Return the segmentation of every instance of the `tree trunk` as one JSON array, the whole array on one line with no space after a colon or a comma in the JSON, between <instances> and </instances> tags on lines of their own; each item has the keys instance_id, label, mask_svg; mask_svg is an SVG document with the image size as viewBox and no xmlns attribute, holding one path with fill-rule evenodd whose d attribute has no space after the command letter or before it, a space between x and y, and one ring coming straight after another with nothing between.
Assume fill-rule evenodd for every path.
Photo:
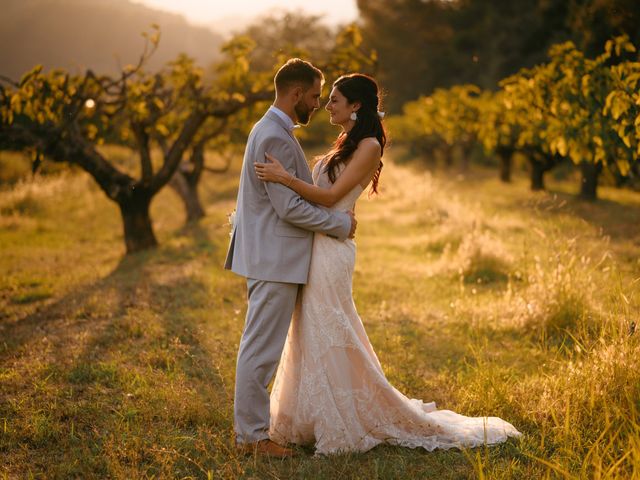
<instances>
[{"instance_id":1,"label":"tree trunk","mask_svg":"<svg viewBox=\"0 0 640 480\"><path fill-rule=\"evenodd\" d=\"M541 190L545 189L544 180L544 173L550 170L563 161L564 159L559 154L550 155L540 150L541 149L527 149L526 151L531 167L531 190Z\"/></svg>"},{"instance_id":2,"label":"tree trunk","mask_svg":"<svg viewBox=\"0 0 640 480\"><path fill-rule=\"evenodd\" d=\"M471 153L473 149L473 145L467 144L465 144L462 148L462 155L461 170L464 172L468 171L470 160Z\"/></svg>"},{"instance_id":3,"label":"tree trunk","mask_svg":"<svg viewBox=\"0 0 640 480\"><path fill-rule=\"evenodd\" d=\"M205 212L198 195L197 182L193 183L189 181L184 173L178 168L171 180L169 184L181 198L183 202L187 216L187 223L199 220L205 216Z\"/></svg>"},{"instance_id":4,"label":"tree trunk","mask_svg":"<svg viewBox=\"0 0 640 480\"><path fill-rule=\"evenodd\" d=\"M531 172L531 190L536 191L543 190L545 189L544 180L545 167L543 163L537 161L530 158Z\"/></svg>"},{"instance_id":5,"label":"tree trunk","mask_svg":"<svg viewBox=\"0 0 640 480\"><path fill-rule=\"evenodd\" d=\"M151 197L147 195L134 195L128 199L119 203L124 226L124 234L127 254L136 252L157 246L157 241L154 234L149 212Z\"/></svg>"},{"instance_id":6,"label":"tree trunk","mask_svg":"<svg viewBox=\"0 0 640 480\"><path fill-rule=\"evenodd\" d=\"M598 178L602 170L602 163L596 163L582 161L580 165L581 174L582 176L581 180L580 197L584 199L592 201L597 199L597 192Z\"/></svg>"},{"instance_id":7,"label":"tree trunk","mask_svg":"<svg viewBox=\"0 0 640 480\"><path fill-rule=\"evenodd\" d=\"M628 176L623 176L617 169L613 174L614 180L614 184L616 188L621 188L625 186L628 182L629 178Z\"/></svg>"},{"instance_id":8,"label":"tree trunk","mask_svg":"<svg viewBox=\"0 0 640 480\"><path fill-rule=\"evenodd\" d=\"M512 160L513 156L513 151L509 149L498 149L497 154L499 159L500 175L500 181L507 183L511 181Z\"/></svg>"},{"instance_id":9,"label":"tree trunk","mask_svg":"<svg viewBox=\"0 0 640 480\"><path fill-rule=\"evenodd\" d=\"M445 144L442 150L444 162L444 166L446 170L450 169L452 167L453 163L453 147L447 144Z\"/></svg>"}]
</instances>

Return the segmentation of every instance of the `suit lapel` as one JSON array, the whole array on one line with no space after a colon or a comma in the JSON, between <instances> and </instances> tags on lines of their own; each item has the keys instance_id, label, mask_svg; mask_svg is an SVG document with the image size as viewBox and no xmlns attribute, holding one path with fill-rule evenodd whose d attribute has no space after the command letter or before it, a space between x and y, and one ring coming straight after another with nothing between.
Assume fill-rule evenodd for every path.
<instances>
[{"instance_id":1,"label":"suit lapel","mask_svg":"<svg viewBox=\"0 0 640 480\"><path fill-rule=\"evenodd\" d=\"M283 120L278 115L271 111L267 111L264 116L270 120L278 124L286 133L291 139L293 144L294 144L298 154L296 159L297 171L298 176L306 181L311 181L311 173L308 165L306 161L306 157L302 148L296 137Z\"/></svg>"},{"instance_id":2,"label":"suit lapel","mask_svg":"<svg viewBox=\"0 0 640 480\"><path fill-rule=\"evenodd\" d=\"M287 134L289 136L293 139L296 140L295 135L294 137L293 133L288 127L284 121L284 120L280 118L277 114L272 111L268 110L264 116L272 121L273 121L279 125Z\"/></svg>"}]
</instances>

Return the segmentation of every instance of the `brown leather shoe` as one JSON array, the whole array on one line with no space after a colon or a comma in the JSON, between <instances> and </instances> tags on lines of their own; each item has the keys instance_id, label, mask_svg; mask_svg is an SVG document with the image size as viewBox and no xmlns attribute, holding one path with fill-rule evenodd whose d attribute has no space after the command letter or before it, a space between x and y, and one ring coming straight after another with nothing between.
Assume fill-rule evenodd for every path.
<instances>
[{"instance_id":1,"label":"brown leather shoe","mask_svg":"<svg viewBox=\"0 0 640 480\"><path fill-rule=\"evenodd\" d=\"M283 458L295 456L297 453L293 450L277 444L269 439L265 439L257 442L237 444L236 448L239 453L245 455L251 455L256 454L279 458Z\"/></svg>"}]
</instances>

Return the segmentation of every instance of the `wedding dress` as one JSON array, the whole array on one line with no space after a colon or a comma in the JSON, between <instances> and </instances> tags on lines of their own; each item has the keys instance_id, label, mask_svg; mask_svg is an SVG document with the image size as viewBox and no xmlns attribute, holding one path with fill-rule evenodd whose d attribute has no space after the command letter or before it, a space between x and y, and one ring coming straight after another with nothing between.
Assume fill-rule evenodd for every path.
<instances>
[{"instance_id":1,"label":"wedding dress","mask_svg":"<svg viewBox=\"0 0 640 480\"><path fill-rule=\"evenodd\" d=\"M308 283L303 289L297 304L272 390L270 403L271 415L270 436L276 443L315 444L316 454L327 454L343 452L364 452L382 443L429 450L468 447L503 442L509 437L522 435L511 424L496 417L467 417L448 410L437 410L435 404L407 398L388 382L366 334L352 297L352 278L355 262L356 247L352 239L342 242L321 234L315 234ZM339 210L351 210L364 189L359 184L332 208ZM325 189L331 184L319 161L313 171L313 182Z\"/></svg>"}]
</instances>

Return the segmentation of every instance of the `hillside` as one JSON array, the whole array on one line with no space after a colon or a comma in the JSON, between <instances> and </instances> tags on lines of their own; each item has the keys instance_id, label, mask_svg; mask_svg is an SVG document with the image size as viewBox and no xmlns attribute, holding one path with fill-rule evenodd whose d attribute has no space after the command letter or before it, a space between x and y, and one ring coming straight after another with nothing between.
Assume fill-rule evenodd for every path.
<instances>
[{"instance_id":1,"label":"hillside","mask_svg":"<svg viewBox=\"0 0 640 480\"><path fill-rule=\"evenodd\" d=\"M150 30L150 24L155 23L161 27L162 36L159 49L149 63L149 68L154 69L184 52L206 65L218 58L222 37L205 28L191 25L181 16L156 10L124 0L3 0L0 23L0 73L16 79L36 64L41 63L47 68L62 67L76 71L91 68L100 73L115 73L120 66L136 62L145 44L141 32Z\"/></svg>"}]
</instances>

